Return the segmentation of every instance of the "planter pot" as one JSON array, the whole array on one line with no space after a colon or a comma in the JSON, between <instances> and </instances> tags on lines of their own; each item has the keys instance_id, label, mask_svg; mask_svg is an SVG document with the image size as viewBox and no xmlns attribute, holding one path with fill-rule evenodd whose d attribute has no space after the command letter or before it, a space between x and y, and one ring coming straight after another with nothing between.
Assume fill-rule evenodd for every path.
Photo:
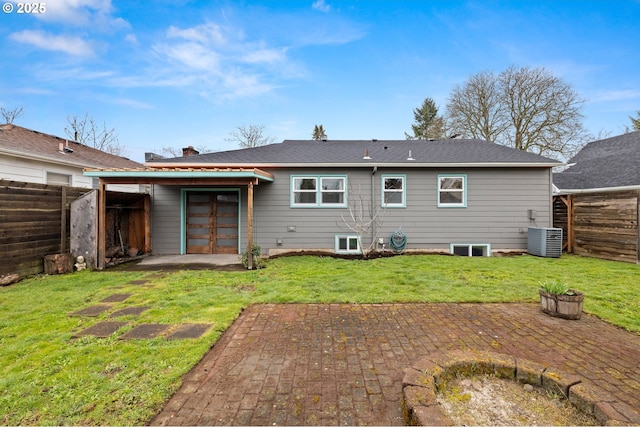
<instances>
[{"instance_id":1,"label":"planter pot","mask_svg":"<svg viewBox=\"0 0 640 427\"><path fill-rule=\"evenodd\" d=\"M542 311L547 314L556 317L573 320L577 320L580 319L582 313L584 294L580 292L572 290L573 295L568 295L564 294L560 295L549 293L539 289Z\"/></svg>"}]
</instances>

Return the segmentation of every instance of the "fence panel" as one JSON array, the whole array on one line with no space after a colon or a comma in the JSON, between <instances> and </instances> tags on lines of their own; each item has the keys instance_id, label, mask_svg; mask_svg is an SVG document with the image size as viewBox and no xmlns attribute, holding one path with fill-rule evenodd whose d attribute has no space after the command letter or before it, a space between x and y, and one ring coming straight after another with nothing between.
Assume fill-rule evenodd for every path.
<instances>
[{"instance_id":1,"label":"fence panel","mask_svg":"<svg viewBox=\"0 0 640 427\"><path fill-rule=\"evenodd\" d=\"M39 184L5 180L0 180L0 275L13 274L25 276L44 272L44 256L69 251L69 212L71 201L92 189Z\"/></svg>"}]
</instances>

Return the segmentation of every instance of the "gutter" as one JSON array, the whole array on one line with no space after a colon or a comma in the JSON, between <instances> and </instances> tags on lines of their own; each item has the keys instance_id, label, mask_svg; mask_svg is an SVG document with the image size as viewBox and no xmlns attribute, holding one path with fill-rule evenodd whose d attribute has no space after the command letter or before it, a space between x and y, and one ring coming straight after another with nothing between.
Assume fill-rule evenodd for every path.
<instances>
[{"instance_id":1,"label":"gutter","mask_svg":"<svg viewBox=\"0 0 640 427\"><path fill-rule=\"evenodd\" d=\"M151 162L145 163L145 167L158 168L204 168L219 167L223 168L227 167L236 168L305 168L309 167L356 168L387 167L392 168L423 168L427 167L432 168L454 168L472 167L495 168L534 167L547 168L551 168L563 165L563 163L507 163L503 162L497 163L486 162L470 163L418 163L414 162L388 163L283 163L219 163L197 162L182 163L180 162Z\"/></svg>"},{"instance_id":2,"label":"gutter","mask_svg":"<svg viewBox=\"0 0 640 427\"><path fill-rule=\"evenodd\" d=\"M627 191L640 190L640 185L632 185L630 186L606 187L599 188L579 189L558 189L558 192L554 191L555 196L556 195L580 194L591 193L598 193L602 192L606 193L613 192Z\"/></svg>"}]
</instances>

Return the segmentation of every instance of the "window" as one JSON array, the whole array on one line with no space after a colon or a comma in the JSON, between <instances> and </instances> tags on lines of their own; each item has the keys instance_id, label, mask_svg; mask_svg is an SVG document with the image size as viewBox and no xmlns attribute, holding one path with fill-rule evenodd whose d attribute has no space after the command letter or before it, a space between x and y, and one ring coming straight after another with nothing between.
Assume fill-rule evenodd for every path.
<instances>
[{"instance_id":1,"label":"window","mask_svg":"<svg viewBox=\"0 0 640 427\"><path fill-rule=\"evenodd\" d=\"M450 253L455 255L466 256L490 256L491 252L490 248L490 244L453 244L453 242L450 246Z\"/></svg>"},{"instance_id":2,"label":"window","mask_svg":"<svg viewBox=\"0 0 640 427\"><path fill-rule=\"evenodd\" d=\"M386 176L382 175L382 207L406 207L405 184L405 176Z\"/></svg>"},{"instance_id":3,"label":"window","mask_svg":"<svg viewBox=\"0 0 640 427\"><path fill-rule=\"evenodd\" d=\"M466 175L438 175L438 207L466 207L467 202L466 193Z\"/></svg>"},{"instance_id":4,"label":"window","mask_svg":"<svg viewBox=\"0 0 640 427\"><path fill-rule=\"evenodd\" d=\"M317 178L297 177L293 177L293 196L292 205L316 205L317 203L316 196L317 198Z\"/></svg>"},{"instance_id":5,"label":"window","mask_svg":"<svg viewBox=\"0 0 640 427\"><path fill-rule=\"evenodd\" d=\"M356 235L335 235L335 252L338 254L360 254L361 252L358 236Z\"/></svg>"},{"instance_id":6,"label":"window","mask_svg":"<svg viewBox=\"0 0 640 427\"><path fill-rule=\"evenodd\" d=\"M71 175L63 174L52 172L47 171L46 176L47 184L59 185L64 186L69 186L71 182Z\"/></svg>"},{"instance_id":7,"label":"window","mask_svg":"<svg viewBox=\"0 0 640 427\"><path fill-rule=\"evenodd\" d=\"M291 176L291 207L346 207L346 176Z\"/></svg>"}]
</instances>

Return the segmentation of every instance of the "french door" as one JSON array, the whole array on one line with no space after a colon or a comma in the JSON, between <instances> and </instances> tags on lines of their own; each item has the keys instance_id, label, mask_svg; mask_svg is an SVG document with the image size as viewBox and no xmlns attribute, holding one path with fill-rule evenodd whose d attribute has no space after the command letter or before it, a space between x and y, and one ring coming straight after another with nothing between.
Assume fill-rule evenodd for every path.
<instances>
[{"instance_id":1,"label":"french door","mask_svg":"<svg viewBox=\"0 0 640 427\"><path fill-rule=\"evenodd\" d=\"M188 192L186 204L186 243L187 254L238 254L238 215L239 197L237 193L227 192Z\"/></svg>"}]
</instances>

